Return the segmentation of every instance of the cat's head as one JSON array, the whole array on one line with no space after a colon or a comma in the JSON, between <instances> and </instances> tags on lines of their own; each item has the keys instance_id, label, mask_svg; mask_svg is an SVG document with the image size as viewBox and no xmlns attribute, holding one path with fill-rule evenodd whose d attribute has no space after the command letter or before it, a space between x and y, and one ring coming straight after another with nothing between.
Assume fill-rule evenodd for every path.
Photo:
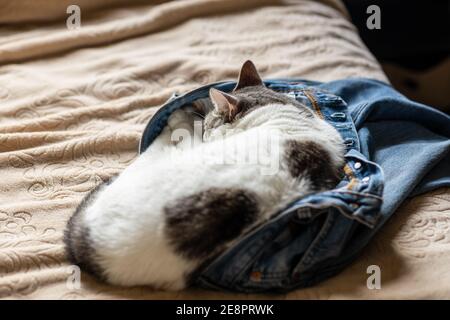
<instances>
[{"instance_id":1,"label":"cat's head","mask_svg":"<svg viewBox=\"0 0 450 320\"><path fill-rule=\"evenodd\" d=\"M243 118L251 112L251 111L269 104L292 104L296 101L281 93L276 92L267 88L264 84L254 64L249 60L242 65L239 75L237 85L229 94L213 88L210 89L210 98L214 108L205 116L204 125L204 131L209 132L228 124L233 123Z\"/></svg>"}]
</instances>

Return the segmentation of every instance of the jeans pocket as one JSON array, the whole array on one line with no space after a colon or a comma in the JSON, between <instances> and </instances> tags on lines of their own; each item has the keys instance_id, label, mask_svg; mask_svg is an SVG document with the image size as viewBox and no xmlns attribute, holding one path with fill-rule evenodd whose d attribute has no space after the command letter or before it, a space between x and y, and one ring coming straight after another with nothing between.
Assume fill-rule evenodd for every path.
<instances>
[{"instance_id":1,"label":"jeans pocket","mask_svg":"<svg viewBox=\"0 0 450 320\"><path fill-rule=\"evenodd\" d=\"M271 291L285 291L299 283L295 282L294 271L311 245L321 229L326 218L325 214L320 214L311 219L301 219L295 214L286 224L272 241L265 246L263 251L249 268L247 276L241 279L242 281L240 285L246 292Z\"/></svg>"}]
</instances>

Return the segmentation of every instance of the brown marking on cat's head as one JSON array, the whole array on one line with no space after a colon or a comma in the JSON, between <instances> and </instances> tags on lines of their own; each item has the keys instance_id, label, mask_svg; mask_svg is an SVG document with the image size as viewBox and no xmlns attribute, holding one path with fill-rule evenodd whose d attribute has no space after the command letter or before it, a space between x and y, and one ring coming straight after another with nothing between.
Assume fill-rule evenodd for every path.
<instances>
[{"instance_id":1,"label":"brown marking on cat's head","mask_svg":"<svg viewBox=\"0 0 450 320\"><path fill-rule=\"evenodd\" d=\"M206 258L211 255L221 250L226 243L238 237L246 228L256 221L259 210L256 195L247 190L231 188L210 188L210 189L179 199L164 208L166 223L166 231L170 241L178 253L192 259Z\"/></svg>"},{"instance_id":2,"label":"brown marking on cat's head","mask_svg":"<svg viewBox=\"0 0 450 320\"><path fill-rule=\"evenodd\" d=\"M288 169L292 177L306 176L310 179L312 186L315 191L326 190L335 187L340 180L341 170L337 167L333 165L330 154L319 144L313 141L305 141L289 140L285 142L285 157Z\"/></svg>"}]
</instances>

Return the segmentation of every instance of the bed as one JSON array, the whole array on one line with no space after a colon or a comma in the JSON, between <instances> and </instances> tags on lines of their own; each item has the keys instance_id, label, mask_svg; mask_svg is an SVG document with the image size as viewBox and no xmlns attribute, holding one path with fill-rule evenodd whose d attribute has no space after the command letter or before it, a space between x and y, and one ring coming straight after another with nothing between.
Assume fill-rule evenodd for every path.
<instances>
[{"instance_id":1,"label":"bed","mask_svg":"<svg viewBox=\"0 0 450 320\"><path fill-rule=\"evenodd\" d=\"M73 13L65 11L71 3L66 0L0 2L0 297L7 299L341 299L387 299L450 298L450 189L439 189L406 201L358 259L338 275L313 287L295 290L287 294L254 295L207 291L194 288L180 292L158 292L144 287L122 288L103 284L81 273L81 288L73 284L74 270L65 258L62 236L66 222L85 194L97 185L120 172L137 156L140 137L147 122L163 103L175 92L181 93L210 82L235 78L243 61L252 58L265 78L301 77L313 80L326 81L356 76L388 81L379 64L361 41L340 0L317 1L248 0L136 1L131 5L122 0L78 0L81 11L81 28L68 28L67 20ZM369 265L378 265L381 270L381 289L369 289L367 283Z\"/></svg>"}]
</instances>

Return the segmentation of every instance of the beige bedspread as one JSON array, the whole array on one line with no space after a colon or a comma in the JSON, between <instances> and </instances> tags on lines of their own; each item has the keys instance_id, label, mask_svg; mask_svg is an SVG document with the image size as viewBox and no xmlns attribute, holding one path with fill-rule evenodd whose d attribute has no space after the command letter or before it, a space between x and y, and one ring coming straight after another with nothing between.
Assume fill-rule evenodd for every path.
<instances>
[{"instance_id":1,"label":"beige bedspread","mask_svg":"<svg viewBox=\"0 0 450 320\"><path fill-rule=\"evenodd\" d=\"M84 298L326 298L450 298L450 196L447 188L439 190L406 202L361 257L341 274L315 287L291 292L285 295L238 295L193 289L178 293L155 292L145 288L124 289L100 284L82 273L80 290L67 281L72 271L64 257L62 231L69 216L85 194L102 181L118 173L136 157L139 139L145 125L160 105L175 91L183 92L209 82L235 78L241 63L250 58L255 62L265 77L299 76L324 81L353 76L386 79L377 62L362 44L338 0L320 1L220 0L148 1L131 5L119 0L75 0L81 7L81 30L66 29L66 8L72 1L48 0L0 1L0 296L4 298L48 298L61 299ZM369 290L366 285L368 265L380 265L382 275L381 290Z\"/></svg>"}]
</instances>

